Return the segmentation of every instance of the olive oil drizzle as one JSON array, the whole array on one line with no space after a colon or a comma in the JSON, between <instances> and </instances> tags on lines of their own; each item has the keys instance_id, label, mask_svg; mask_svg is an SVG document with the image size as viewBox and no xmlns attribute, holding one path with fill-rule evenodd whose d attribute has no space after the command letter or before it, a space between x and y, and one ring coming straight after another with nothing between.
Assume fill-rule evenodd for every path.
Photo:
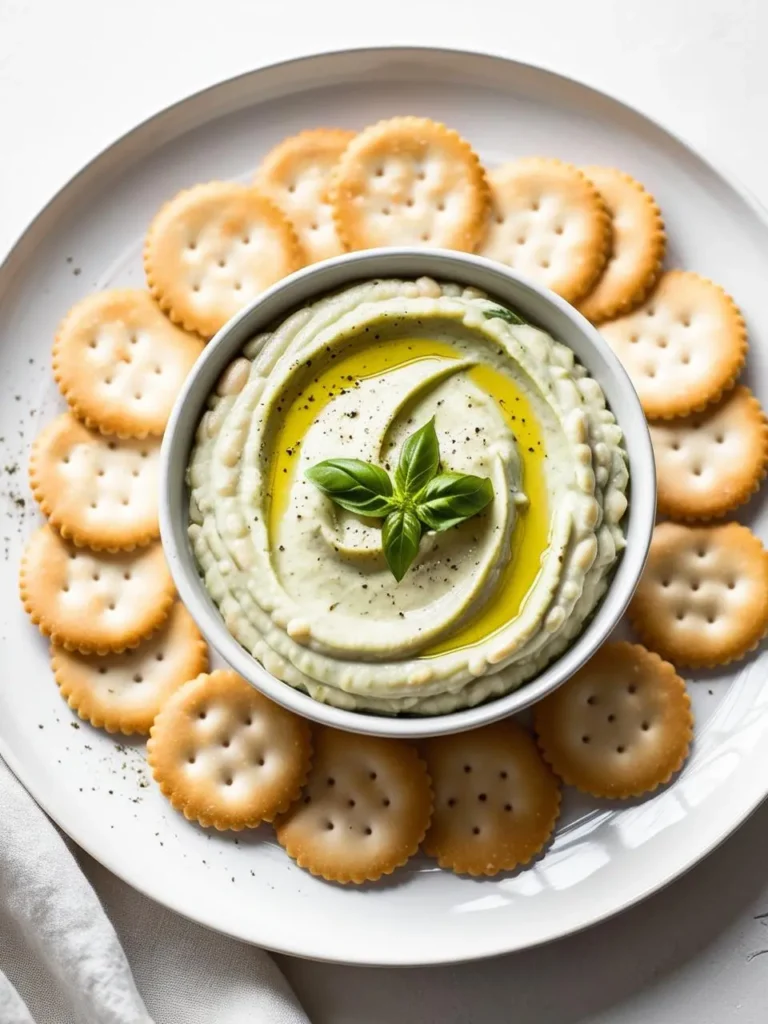
<instances>
[{"instance_id":1,"label":"olive oil drizzle","mask_svg":"<svg viewBox=\"0 0 768 1024\"><path fill-rule=\"evenodd\" d=\"M479 644L518 616L541 567L542 558L548 547L550 519L545 467L546 452L542 427L524 390L509 376L485 363L468 371L470 378L496 402L516 441L522 464L523 489L531 504L519 510L511 541L510 558L500 574L494 590L485 604L472 618L443 641L425 650L422 656L428 658ZM448 343L424 338L398 338L379 345L353 349L338 356L329 366L315 374L294 393L283 400L283 411L278 420L268 475L270 499L268 519L269 536L274 540L281 519L286 510L303 439L319 414L339 394L356 386L357 382L415 362L439 358L463 359L464 355Z\"/></svg>"}]
</instances>

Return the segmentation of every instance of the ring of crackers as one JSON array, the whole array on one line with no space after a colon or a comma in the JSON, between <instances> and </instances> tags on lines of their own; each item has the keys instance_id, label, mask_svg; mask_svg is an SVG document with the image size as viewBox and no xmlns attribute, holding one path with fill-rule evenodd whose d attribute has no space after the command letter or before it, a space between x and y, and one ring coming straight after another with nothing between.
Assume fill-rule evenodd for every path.
<instances>
[{"instance_id":1,"label":"ring of crackers","mask_svg":"<svg viewBox=\"0 0 768 1024\"><path fill-rule=\"evenodd\" d=\"M717 400L734 385L746 359L747 339L745 322L733 299L717 284L690 271L671 270L662 274L655 288L639 308L621 318L601 324L600 330L628 372L648 419L666 419L690 414Z\"/></svg>"},{"instance_id":2,"label":"ring of crackers","mask_svg":"<svg viewBox=\"0 0 768 1024\"><path fill-rule=\"evenodd\" d=\"M594 657L563 685L534 706L534 725L543 756L564 782L594 796L618 799L640 796L668 782L682 766L688 754L693 734L693 721L687 689L673 666L642 646L621 642L605 644Z\"/></svg>"},{"instance_id":3,"label":"ring of crackers","mask_svg":"<svg viewBox=\"0 0 768 1024\"><path fill-rule=\"evenodd\" d=\"M154 720L147 746L148 763L161 790L175 808L204 827L237 831L270 821L296 799L307 776L311 758L311 734L307 722L267 698L231 670L216 670L187 682L170 696Z\"/></svg>"},{"instance_id":4,"label":"ring of crackers","mask_svg":"<svg viewBox=\"0 0 768 1024\"><path fill-rule=\"evenodd\" d=\"M62 696L79 717L111 733L148 734L155 717L172 692L207 669L208 659L207 647L190 615L180 602L176 602L162 628L135 648L119 654L85 655L54 645L51 649L51 663L55 679Z\"/></svg>"},{"instance_id":5,"label":"ring of crackers","mask_svg":"<svg viewBox=\"0 0 768 1024\"><path fill-rule=\"evenodd\" d=\"M149 289L162 310L175 322L209 339L233 316L268 287L301 267L305 261L296 233L287 218L273 202L256 188L233 182L216 181L194 186L177 194L162 207L150 224L144 247L144 267Z\"/></svg>"},{"instance_id":6,"label":"ring of crackers","mask_svg":"<svg viewBox=\"0 0 768 1024\"><path fill-rule=\"evenodd\" d=\"M665 250L666 238L660 210L652 196L631 176L614 168L595 166L582 167L583 172L599 191L611 219L611 250L604 269L594 286L578 303L578 310L594 324L627 312L643 301L660 274Z\"/></svg>"},{"instance_id":7,"label":"ring of crackers","mask_svg":"<svg viewBox=\"0 0 768 1024\"><path fill-rule=\"evenodd\" d=\"M743 525L733 522L712 526L688 526L664 521L655 528L647 564L628 611L631 625L644 643L677 666L704 668L723 665L740 658L756 647L768 630L768 555L759 538Z\"/></svg>"},{"instance_id":8,"label":"ring of crackers","mask_svg":"<svg viewBox=\"0 0 768 1024\"><path fill-rule=\"evenodd\" d=\"M339 255L345 250L336 228L329 196L329 190L333 172L342 153L355 135L354 131L337 128L318 128L304 131L282 141L267 154L259 167L254 182L284 213L295 229L302 249L309 263Z\"/></svg>"},{"instance_id":9,"label":"ring of crackers","mask_svg":"<svg viewBox=\"0 0 768 1024\"><path fill-rule=\"evenodd\" d=\"M400 867L416 853L429 825L432 809L432 794L426 767L414 747L404 741L356 734L318 727L314 731L314 756L311 771L301 798L274 823L278 841L299 866L324 879L344 884L374 881Z\"/></svg>"},{"instance_id":10,"label":"ring of crackers","mask_svg":"<svg viewBox=\"0 0 768 1024\"><path fill-rule=\"evenodd\" d=\"M142 438L163 433L174 402L187 374L203 349L202 341L169 322L147 292L136 289L116 289L88 295L71 309L59 327L53 347L53 372L56 382L74 414L93 429L120 437Z\"/></svg>"},{"instance_id":11,"label":"ring of crackers","mask_svg":"<svg viewBox=\"0 0 768 1024\"><path fill-rule=\"evenodd\" d=\"M158 505L158 479L159 443L153 440L119 439L90 430L69 412L59 415L33 442L29 466L30 488L43 513L62 536L79 546L115 551L145 545L159 536Z\"/></svg>"},{"instance_id":12,"label":"ring of crackers","mask_svg":"<svg viewBox=\"0 0 768 1024\"><path fill-rule=\"evenodd\" d=\"M368 127L352 139L340 157L332 182L331 198L338 233L347 248L353 250L392 245L426 245L472 252L481 240L489 207L489 192L484 170L472 146L455 131L427 118L404 116L382 121Z\"/></svg>"},{"instance_id":13,"label":"ring of crackers","mask_svg":"<svg viewBox=\"0 0 768 1024\"><path fill-rule=\"evenodd\" d=\"M510 719L479 729L424 741L422 747L435 792L433 819L423 845L426 853L436 858L440 866L462 874L489 876L527 863L542 850L552 835L560 808L560 790L557 780L542 759L530 734L516 721Z\"/></svg>"},{"instance_id":14,"label":"ring of crackers","mask_svg":"<svg viewBox=\"0 0 768 1024\"><path fill-rule=\"evenodd\" d=\"M25 609L35 625L58 646L86 653L120 652L135 646L161 626L168 616L174 599L174 587L159 542L132 552L106 553L77 547L66 541L46 524L31 536L23 553L20 570L20 596Z\"/></svg>"},{"instance_id":15,"label":"ring of crackers","mask_svg":"<svg viewBox=\"0 0 768 1024\"><path fill-rule=\"evenodd\" d=\"M531 157L512 161L494 169L489 175L492 198L492 208L480 254L503 263L545 285L570 302L575 302L590 290L603 270L609 253L611 237L611 221L600 194L592 183L577 167L556 159Z\"/></svg>"},{"instance_id":16,"label":"ring of crackers","mask_svg":"<svg viewBox=\"0 0 768 1024\"><path fill-rule=\"evenodd\" d=\"M759 402L747 387L738 384L717 403L687 417L650 424L657 474L658 509L662 514L678 520L710 519L721 516L747 501L758 489L768 470L768 420Z\"/></svg>"}]
</instances>

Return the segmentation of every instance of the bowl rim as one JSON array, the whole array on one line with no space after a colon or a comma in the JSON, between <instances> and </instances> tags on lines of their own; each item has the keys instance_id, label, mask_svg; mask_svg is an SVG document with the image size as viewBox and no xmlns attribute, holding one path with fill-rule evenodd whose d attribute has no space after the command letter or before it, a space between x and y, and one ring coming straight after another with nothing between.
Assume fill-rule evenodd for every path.
<instances>
[{"instance_id":1,"label":"bowl rim","mask_svg":"<svg viewBox=\"0 0 768 1024\"><path fill-rule=\"evenodd\" d=\"M172 409L161 446L159 501L161 543L178 593L206 640L236 672L262 693L300 716L324 725L357 733L403 738L418 738L459 732L495 722L525 709L568 680L610 635L628 606L646 562L655 520L656 502L655 464L649 429L636 391L625 369L595 327L564 299L509 267L476 255L449 250L415 247L389 247L352 252L305 267L273 285L227 322L210 341L188 375ZM358 281L389 277L410 279L426 276L473 286L524 312L530 306L546 314L530 318L557 338L551 323L559 323L583 340L591 358L578 357L600 384L622 431L629 464L631 497L626 522L627 544L601 601L576 639L538 675L511 692L471 707L436 715L392 716L338 708L321 702L271 675L230 633L200 578L188 538L188 498L185 474L196 428L219 376L252 337L299 307Z\"/></svg>"}]
</instances>

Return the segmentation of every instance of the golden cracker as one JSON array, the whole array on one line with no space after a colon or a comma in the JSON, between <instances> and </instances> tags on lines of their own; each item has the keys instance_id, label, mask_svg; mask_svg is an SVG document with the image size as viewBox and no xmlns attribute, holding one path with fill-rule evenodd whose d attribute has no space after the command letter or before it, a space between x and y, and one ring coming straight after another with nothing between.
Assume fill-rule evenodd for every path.
<instances>
[{"instance_id":1,"label":"golden cracker","mask_svg":"<svg viewBox=\"0 0 768 1024\"><path fill-rule=\"evenodd\" d=\"M53 348L53 372L58 385L74 414L91 428L120 437L142 438L163 433L174 402L187 374L202 351L203 343L169 322L146 291L135 289L120 289L96 293L83 299L70 310L59 328Z\"/></svg>"},{"instance_id":2,"label":"golden cracker","mask_svg":"<svg viewBox=\"0 0 768 1024\"><path fill-rule=\"evenodd\" d=\"M441 867L475 876L490 875L528 863L547 843L553 832L560 807L559 783L541 757L531 736L518 722L509 719L476 730L426 740L422 747L434 788L435 804L432 823L423 844L425 852L436 858Z\"/></svg>"},{"instance_id":3,"label":"golden cracker","mask_svg":"<svg viewBox=\"0 0 768 1024\"><path fill-rule=\"evenodd\" d=\"M717 399L733 385L744 364L747 348L746 328L742 315L733 300L722 288L711 281L689 271L673 270L663 273L656 287L639 308L626 316L601 324L600 330L629 373L647 416L652 419L665 419L698 411Z\"/></svg>"},{"instance_id":4,"label":"golden cracker","mask_svg":"<svg viewBox=\"0 0 768 1024\"><path fill-rule=\"evenodd\" d=\"M664 521L655 529L645 570L629 608L630 621L643 642L677 666L712 667L729 663L755 648L768 629L768 555L759 539L746 527L733 522L715 526L686 526Z\"/></svg>"},{"instance_id":5,"label":"golden cracker","mask_svg":"<svg viewBox=\"0 0 768 1024\"><path fill-rule=\"evenodd\" d=\"M429 823L432 806L432 795L425 765L411 745L402 741L355 734L318 727L314 729L314 756L312 768L303 795L275 824L278 841L298 865L327 880L343 883L373 881L403 865L418 849Z\"/></svg>"},{"instance_id":6,"label":"golden cracker","mask_svg":"<svg viewBox=\"0 0 768 1024\"><path fill-rule=\"evenodd\" d=\"M440 247L473 252L482 237L488 210L489 198L485 173L474 150L457 132L427 118L404 116L382 121L365 129L352 140L343 152L334 174L331 196L338 233L348 249L362 249L380 246L408 245Z\"/></svg>"},{"instance_id":7,"label":"golden cracker","mask_svg":"<svg viewBox=\"0 0 768 1024\"><path fill-rule=\"evenodd\" d=\"M85 655L54 645L51 649L51 665L62 696L81 718L109 732L148 734L155 717L172 692L207 669L208 659L207 647L190 615L180 602L176 602L162 628L135 648L119 654Z\"/></svg>"},{"instance_id":8,"label":"golden cracker","mask_svg":"<svg viewBox=\"0 0 768 1024\"><path fill-rule=\"evenodd\" d=\"M198 185L179 193L161 208L150 225L144 248L144 266L149 288L157 302L173 321L208 338L212 337L227 321L270 286L301 267L305 261L296 233L287 218L270 199L255 188L232 182L212 182Z\"/></svg>"},{"instance_id":9,"label":"golden cracker","mask_svg":"<svg viewBox=\"0 0 768 1024\"><path fill-rule=\"evenodd\" d=\"M758 488L768 469L768 421L758 401L747 387L738 384L716 404L683 418L652 423L650 429L655 454L659 512L674 519L708 519L721 516L747 501Z\"/></svg>"},{"instance_id":10,"label":"golden cracker","mask_svg":"<svg viewBox=\"0 0 768 1024\"><path fill-rule=\"evenodd\" d=\"M687 756L693 733L693 720L686 686L670 664L640 645L618 642L605 644L581 670L534 707L534 724L543 755L564 782L594 796L619 799L640 796L667 782L681 768Z\"/></svg>"},{"instance_id":11,"label":"golden cracker","mask_svg":"<svg viewBox=\"0 0 768 1024\"><path fill-rule=\"evenodd\" d=\"M311 756L311 735L308 723L262 695L233 671L219 670L199 676L173 692L154 720L147 746L148 762L164 796L188 819L219 830L252 828L271 820L297 797L308 773Z\"/></svg>"},{"instance_id":12,"label":"golden cracker","mask_svg":"<svg viewBox=\"0 0 768 1024\"><path fill-rule=\"evenodd\" d=\"M579 311L595 324L628 312L643 300L659 276L664 256L666 239L660 210L652 196L631 176L611 167L588 166L581 169L599 191L611 219L611 249L605 268L592 289L578 304Z\"/></svg>"},{"instance_id":13,"label":"golden cracker","mask_svg":"<svg viewBox=\"0 0 768 1024\"><path fill-rule=\"evenodd\" d=\"M58 646L87 653L119 652L134 647L161 626L168 616L174 597L174 588L159 542L135 551L114 553L96 552L73 546L47 525L38 529L30 538L22 557L20 572L20 591L22 602L33 623Z\"/></svg>"},{"instance_id":14,"label":"golden cracker","mask_svg":"<svg viewBox=\"0 0 768 1024\"><path fill-rule=\"evenodd\" d=\"M492 197L492 208L484 241L479 250L480 254L509 266L553 290L572 303L590 291L604 267L609 251L611 235L609 215L597 190L578 168L556 159L530 157L509 162L493 170L489 175Z\"/></svg>"},{"instance_id":15,"label":"golden cracker","mask_svg":"<svg viewBox=\"0 0 768 1024\"><path fill-rule=\"evenodd\" d=\"M331 177L341 155L356 133L349 130L336 128L319 128L301 132L282 141L267 154L257 171L255 183L286 215L295 229L301 246L309 263L339 255L346 250L337 232L329 196Z\"/></svg>"},{"instance_id":16,"label":"golden cracker","mask_svg":"<svg viewBox=\"0 0 768 1024\"><path fill-rule=\"evenodd\" d=\"M112 551L143 546L159 536L158 507L158 479L159 441L152 439L122 439L91 431L69 412L59 416L43 430L32 446L29 469L31 491L50 523L64 537L77 545Z\"/></svg>"}]
</instances>

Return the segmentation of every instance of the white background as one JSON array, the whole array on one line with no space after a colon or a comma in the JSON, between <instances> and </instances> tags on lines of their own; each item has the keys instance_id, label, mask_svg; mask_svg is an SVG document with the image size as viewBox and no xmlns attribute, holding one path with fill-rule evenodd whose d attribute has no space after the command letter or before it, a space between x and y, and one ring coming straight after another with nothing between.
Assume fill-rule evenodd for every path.
<instances>
[{"instance_id":1,"label":"white background","mask_svg":"<svg viewBox=\"0 0 768 1024\"><path fill-rule=\"evenodd\" d=\"M192 91L263 63L318 50L364 45L419 43L488 50L551 67L613 93L655 117L730 168L768 204L768 0L382 0L140 0L0 0L0 253L6 250L40 206L91 156L138 121ZM768 857L768 808L763 808L736 836L684 879L615 921L541 950L478 965L410 971L381 971L280 960L315 1024L508 1024L573 1024L577 1022L747 1024L768 1021L768 915Z\"/></svg>"}]
</instances>

